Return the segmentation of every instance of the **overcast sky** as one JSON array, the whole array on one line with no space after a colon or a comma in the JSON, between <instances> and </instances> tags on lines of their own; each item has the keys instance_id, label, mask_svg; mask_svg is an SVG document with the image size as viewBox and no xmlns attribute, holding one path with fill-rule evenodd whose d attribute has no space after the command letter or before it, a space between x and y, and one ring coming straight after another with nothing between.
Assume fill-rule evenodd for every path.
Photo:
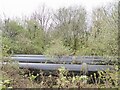
<instances>
[{"instance_id":1,"label":"overcast sky","mask_svg":"<svg viewBox=\"0 0 120 90\"><path fill-rule=\"evenodd\" d=\"M80 5L85 6L85 8L89 11L91 11L91 9L101 5L107 4L107 3L115 1L116 0L0 0L0 16L3 16L4 14L8 17L20 17L25 15L26 16L30 15L35 9L36 11L39 6L44 4L50 8L55 9L57 9L61 7L67 7L72 5L72 6L76 5Z\"/></svg>"}]
</instances>

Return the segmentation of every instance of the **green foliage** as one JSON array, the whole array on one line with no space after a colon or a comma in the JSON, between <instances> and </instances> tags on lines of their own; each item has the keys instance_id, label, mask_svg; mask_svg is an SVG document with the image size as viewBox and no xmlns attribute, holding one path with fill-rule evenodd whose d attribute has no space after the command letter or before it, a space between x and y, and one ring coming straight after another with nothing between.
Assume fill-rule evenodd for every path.
<instances>
[{"instance_id":1,"label":"green foliage","mask_svg":"<svg viewBox=\"0 0 120 90\"><path fill-rule=\"evenodd\" d=\"M37 78L39 74L36 75L30 74L28 78L32 81L35 81L36 77Z\"/></svg>"},{"instance_id":2,"label":"green foliage","mask_svg":"<svg viewBox=\"0 0 120 90\"><path fill-rule=\"evenodd\" d=\"M10 54L10 50L12 45L12 43L11 39L4 37L2 39L3 43L2 41L2 55L4 56L8 56Z\"/></svg>"},{"instance_id":3,"label":"green foliage","mask_svg":"<svg viewBox=\"0 0 120 90\"><path fill-rule=\"evenodd\" d=\"M117 21L116 17L117 19L117 9L114 5L113 7L110 15L109 10L104 7L99 8L95 10L94 10L93 14L94 12L93 17L93 24L91 34L88 39L88 49L96 55L111 55L109 56L117 55L118 51L117 53L118 49L118 42L117 44L118 36L117 38L118 34Z\"/></svg>"},{"instance_id":4,"label":"green foliage","mask_svg":"<svg viewBox=\"0 0 120 90\"><path fill-rule=\"evenodd\" d=\"M67 78L67 75L68 71L63 67L62 67L58 69L59 73L59 78L57 80L58 87L62 88L60 87L66 87L66 86L69 82Z\"/></svg>"},{"instance_id":5,"label":"green foliage","mask_svg":"<svg viewBox=\"0 0 120 90\"><path fill-rule=\"evenodd\" d=\"M93 85L96 85L92 87L97 88L118 88L119 84L118 86L118 72L117 71L113 71L107 70L105 71L98 71L98 75L95 73L88 78L88 82L89 80L91 83L91 80L93 84L94 83Z\"/></svg>"},{"instance_id":6,"label":"green foliage","mask_svg":"<svg viewBox=\"0 0 120 90\"><path fill-rule=\"evenodd\" d=\"M118 73L118 66L115 66L115 70L111 70L107 69L106 71L98 71L98 79L95 73L93 73L95 74L91 76L92 80L94 78L93 82L97 85L98 88L108 88L113 87L118 88L119 84L118 86L119 82L118 84L119 80Z\"/></svg>"},{"instance_id":7,"label":"green foliage","mask_svg":"<svg viewBox=\"0 0 120 90\"><path fill-rule=\"evenodd\" d=\"M53 55L54 56L55 55L60 56L65 55L69 55L71 52L71 50L67 47L64 46L61 40L62 39L56 39L58 40L54 40L52 41L50 46L46 49L45 54L48 55Z\"/></svg>"},{"instance_id":8,"label":"green foliage","mask_svg":"<svg viewBox=\"0 0 120 90\"><path fill-rule=\"evenodd\" d=\"M0 88L1 90L12 89L11 85L10 87L11 81L9 80L5 80L2 82L0 82L1 86L0 84Z\"/></svg>"},{"instance_id":9,"label":"green foliage","mask_svg":"<svg viewBox=\"0 0 120 90\"><path fill-rule=\"evenodd\" d=\"M84 8L80 6L81 7L75 7L61 8L58 10L54 16L54 17L56 21L54 22L57 23L56 27L53 29L55 29L54 34L55 34L54 37L55 39L56 36L60 38L61 38L61 41L62 39L64 45L71 48L72 49L74 54L75 54L78 49L78 46L82 44L81 42L83 41L85 30L86 32L86 21L85 23L86 16L86 12Z\"/></svg>"},{"instance_id":10,"label":"green foliage","mask_svg":"<svg viewBox=\"0 0 120 90\"><path fill-rule=\"evenodd\" d=\"M71 85L73 89L74 86L75 87L81 87L85 84L87 84L88 77L85 75L78 76L74 76L72 77L68 76L68 71L63 67L62 67L58 69L59 73L59 76L57 80L58 87L62 88L66 88L66 87Z\"/></svg>"},{"instance_id":11,"label":"green foliage","mask_svg":"<svg viewBox=\"0 0 120 90\"><path fill-rule=\"evenodd\" d=\"M53 18L53 22L48 22L47 21L49 17L50 16L47 16L42 13L38 15L37 13L35 14L30 18L22 21L13 19L7 19L3 21L5 22L1 22L0 28L1 27L3 31L3 47L7 45L10 48L9 53L15 53L34 54L38 54L59 55L100 55L102 56L107 55L114 56L118 54L118 44L117 39L118 39L117 16L118 18L117 9L117 5L115 4L111 4L110 6L97 8L93 10L92 21L92 26L89 28L92 30L87 31L86 16L86 12L84 8L82 7L76 7L62 8L55 12L52 18ZM47 27L45 26L49 24L49 23L51 24L51 25L48 31ZM41 20L44 19L47 18L47 20ZM45 8L42 9L45 10ZM45 15L43 16L40 15Z\"/></svg>"},{"instance_id":12,"label":"green foliage","mask_svg":"<svg viewBox=\"0 0 120 90\"><path fill-rule=\"evenodd\" d=\"M29 53L34 54L42 54L44 49L45 44L45 40L44 36L45 34L43 30L39 27L37 22L34 19L33 21L31 20L27 22L28 23L24 25L26 26L22 26L19 22L20 21L10 20L9 19L5 21L3 31L3 40L1 41L3 41L2 45L3 43L3 48L5 49L4 47L7 46L9 47L9 51L6 51L6 52L11 54L16 53L22 53L31 54ZM3 50L3 55L4 53L4 51L6 50Z\"/></svg>"}]
</instances>

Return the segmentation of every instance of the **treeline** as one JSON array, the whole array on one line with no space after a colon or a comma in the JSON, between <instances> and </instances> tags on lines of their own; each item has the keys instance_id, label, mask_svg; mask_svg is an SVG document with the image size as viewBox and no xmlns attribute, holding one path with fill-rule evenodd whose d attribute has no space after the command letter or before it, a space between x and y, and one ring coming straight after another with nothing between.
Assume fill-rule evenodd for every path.
<instances>
[{"instance_id":1,"label":"treeline","mask_svg":"<svg viewBox=\"0 0 120 90\"><path fill-rule=\"evenodd\" d=\"M87 21L87 13L86 11L82 6L76 7L61 8L55 11L53 11L44 6L42 6L39 10L34 12L30 17L28 17L21 19L12 19L8 18L2 19L0 21L0 28L2 31L2 47L3 55L10 54L37 54L58 55L117 55L118 53L118 42L117 44L118 38L118 10L117 5L115 2L114 4L110 4L105 7L100 7L93 10L92 17L91 17L92 22ZM91 26L88 28L88 22Z\"/></svg>"}]
</instances>

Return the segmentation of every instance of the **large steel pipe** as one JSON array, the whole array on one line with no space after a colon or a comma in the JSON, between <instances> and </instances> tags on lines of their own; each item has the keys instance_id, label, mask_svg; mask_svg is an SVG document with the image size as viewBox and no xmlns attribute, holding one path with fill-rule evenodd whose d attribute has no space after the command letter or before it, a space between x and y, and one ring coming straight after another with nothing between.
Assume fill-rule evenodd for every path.
<instances>
[{"instance_id":1,"label":"large steel pipe","mask_svg":"<svg viewBox=\"0 0 120 90\"><path fill-rule=\"evenodd\" d=\"M34 55L22 54L16 54L11 56L16 57L47 57L47 55ZM99 58L103 58L103 56L59 56L62 57L71 57L82 58L80 57L85 58L94 58L98 59ZM53 56L56 57L58 56Z\"/></svg>"},{"instance_id":2,"label":"large steel pipe","mask_svg":"<svg viewBox=\"0 0 120 90\"><path fill-rule=\"evenodd\" d=\"M14 54L16 55L12 55L12 57L46 57L46 55L33 55L21 54Z\"/></svg>"},{"instance_id":3,"label":"large steel pipe","mask_svg":"<svg viewBox=\"0 0 120 90\"><path fill-rule=\"evenodd\" d=\"M70 64L49 64L35 63L19 63L19 67L22 68L36 69L45 70L56 70L61 67L65 67L68 71L81 71L83 66L82 65ZM113 69L113 66L108 65L110 66L106 65L89 65L87 67L89 72L90 71L94 71L105 70L109 68L109 69Z\"/></svg>"},{"instance_id":4,"label":"large steel pipe","mask_svg":"<svg viewBox=\"0 0 120 90\"><path fill-rule=\"evenodd\" d=\"M101 59L96 59L82 58L72 58L70 57L66 58L68 57L57 58L43 57L11 57L11 59L21 62L49 62L47 63L52 62L56 63L54 62L63 63L63 62L68 63L74 62L81 63L85 63L98 62L102 62L105 60Z\"/></svg>"}]
</instances>

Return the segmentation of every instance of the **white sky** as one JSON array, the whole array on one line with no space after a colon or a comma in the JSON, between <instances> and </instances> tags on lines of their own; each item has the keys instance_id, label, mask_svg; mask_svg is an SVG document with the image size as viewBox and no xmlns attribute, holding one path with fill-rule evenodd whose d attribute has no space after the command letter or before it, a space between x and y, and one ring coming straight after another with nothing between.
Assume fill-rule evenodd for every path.
<instances>
[{"instance_id":1,"label":"white sky","mask_svg":"<svg viewBox=\"0 0 120 90\"><path fill-rule=\"evenodd\" d=\"M67 7L73 5L71 6L77 5L81 5L85 6L88 11L91 11L92 8L105 4L109 2L116 1L114 0L0 0L0 16L3 16L4 14L8 17L20 17L25 15L25 16L29 15L41 5L45 4L47 6L54 9L57 9L61 7L65 7L63 6Z\"/></svg>"}]
</instances>

